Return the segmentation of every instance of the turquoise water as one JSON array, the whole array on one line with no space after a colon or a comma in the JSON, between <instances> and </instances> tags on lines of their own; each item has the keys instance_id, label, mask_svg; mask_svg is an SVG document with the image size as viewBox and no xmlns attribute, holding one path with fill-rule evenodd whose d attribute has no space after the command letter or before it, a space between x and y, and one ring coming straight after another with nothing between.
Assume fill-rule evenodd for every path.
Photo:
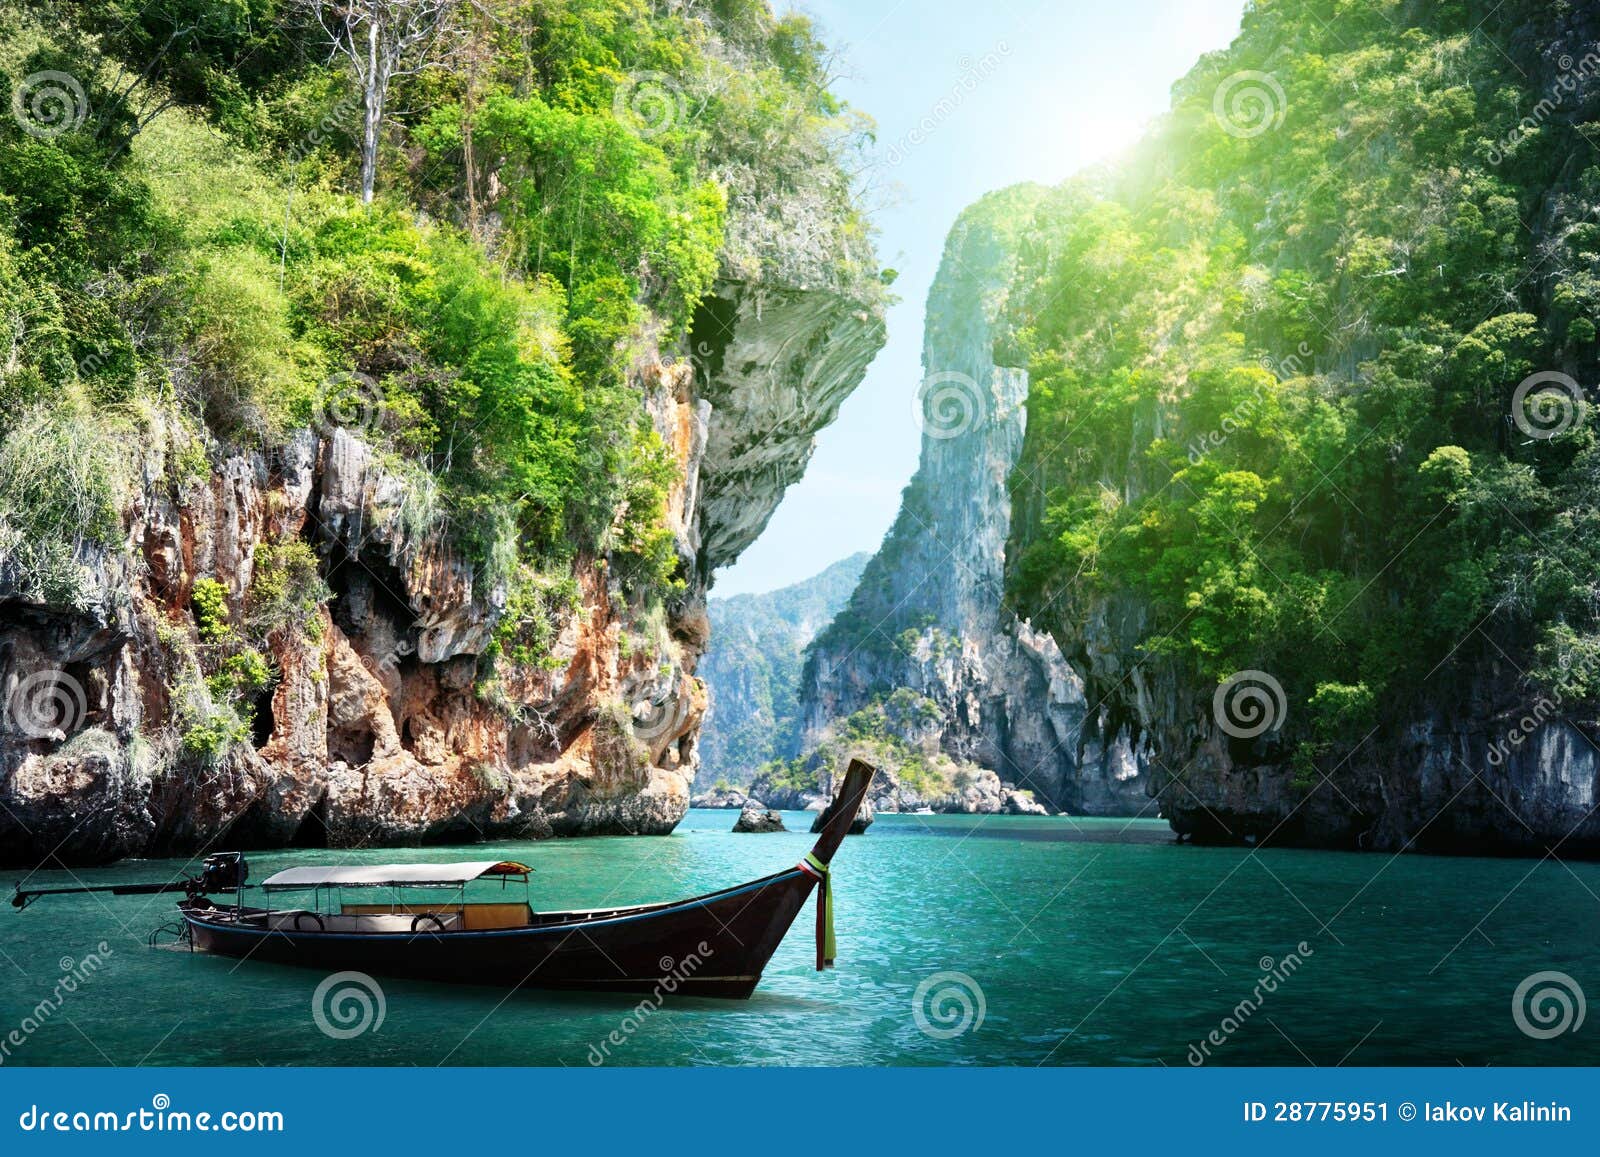
<instances>
[{"instance_id":1,"label":"turquoise water","mask_svg":"<svg viewBox=\"0 0 1600 1157\"><path fill-rule=\"evenodd\" d=\"M145 947L147 931L168 918L172 897L63 897L0 915L0 1036L20 1025L22 1043L8 1042L5 1064L422 1064L834 1064L1187 1065L1191 1047L1217 1031L1208 1064L1600 1064L1600 1013L1551 1040L1525 1036L1513 1015L1512 994L1530 974L1557 970L1600 997L1600 864L1177 847L1161 822L1018 817L882 816L865 837L848 839L837 860L839 964L833 973L814 973L809 906L776 955L757 994L746 1003L683 998L632 1021L638 997L518 993L382 979L383 1023L351 1039L332 1039L317 1028L311 1004L321 973ZM734 812L693 811L672 837L595 839L445 849L255 854L253 879L295 863L520 857L536 865L534 905L573 908L677 898L788 867L810 847L806 815L787 815L791 835L731 835ZM111 950L100 968L37 1027L24 1019L103 940ZM85 882L169 878L181 864L144 861L79 874ZM1226 1019L1255 992L1264 964L1275 978L1238 1022ZM64 872L34 878L68 883Z\"/></svg>"}]
</instances>

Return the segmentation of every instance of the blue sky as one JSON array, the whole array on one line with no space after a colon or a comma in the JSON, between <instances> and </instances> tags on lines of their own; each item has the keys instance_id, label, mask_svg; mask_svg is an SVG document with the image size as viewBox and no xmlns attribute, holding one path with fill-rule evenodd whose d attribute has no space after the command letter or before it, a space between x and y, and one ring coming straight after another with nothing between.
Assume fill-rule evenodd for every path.
<instances>
[{"instance_id":1,"label":"blue sky","mask_svg":"<svg viewBox=\"0 0 1600 1157\"><path fill-rule=\"evenodd\" d=\"M877 549L898 508L900 490L916 468L920 436L912 410L919 381L923 306L949 227L962 209L990 190L1027 180L1054 183L1136 140L1142 125L1168 107L1170 86L1204 53L1225 46L1236 35L1244 0L1121 0L1117 3L1025 0L809 0L788 6L809 13L840 56L836 92L877 121L881 173L890 200L875 212L880 261L901 274L893 289L902 300L888 312L888 341L835 423L818 435L818 448L802 481L791 487L761 539L715 579L714 596L769 590L806 578L852 552ZM953 92L960 104L914 145L907 136Z\"/></svg>"}]
</instances>

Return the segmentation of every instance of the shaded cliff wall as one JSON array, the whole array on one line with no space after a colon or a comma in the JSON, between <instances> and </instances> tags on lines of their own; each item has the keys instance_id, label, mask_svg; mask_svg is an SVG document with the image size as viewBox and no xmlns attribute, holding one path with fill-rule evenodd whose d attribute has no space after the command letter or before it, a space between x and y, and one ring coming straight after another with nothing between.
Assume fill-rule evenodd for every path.
<instances>
[{"instance_id":1,"label":"shaded cliff wall","mask_svg":"<svg viewBox=\"0 0 1600 1157\"><path fill-rule=\"evenodd\" d=\"M1015 264L1018 240L1042 189L1022 185L991 195L965 211L952 229L927 303L923 358L924 379L912 416L923 429L920 464L884 544L868 565L847 607L810 648L800 690L804 746L817 744L830 725L898 687L910 687L938 704L943 716L939 746L955 759L975 762L1060 808L1095 814L1129 814L1147 805L1136 759L1125 742L1092 743L1078 753L1087 708L1081 682L1048 634L1034 630L1002 607L1010 501L1006 481L1022 447L1027 373L995 366L992 348Z\"/></svg>"}]
</instances>

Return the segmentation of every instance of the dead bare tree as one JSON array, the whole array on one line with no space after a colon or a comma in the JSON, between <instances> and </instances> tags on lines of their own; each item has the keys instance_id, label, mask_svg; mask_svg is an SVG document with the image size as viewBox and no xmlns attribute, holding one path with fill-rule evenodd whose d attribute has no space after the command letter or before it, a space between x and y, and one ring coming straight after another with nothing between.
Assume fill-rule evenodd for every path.
<instances>
[{"instance_id":1,"label":"dead bare tree","mask_svg":"<svg viewBox=\"0 0 1600 1157\"><path fill-rule=\"evenodd\" d=\"M464 6L464 0L294 0L301 7L311 10L330 42L330 59L342 56L349 61L363 97L364 113L361 147L361 196L364 204L373 200L380 133L389 86L394 80L441 65L440 45L449 43L458 11Z\"/></svg>"}]
</instances>

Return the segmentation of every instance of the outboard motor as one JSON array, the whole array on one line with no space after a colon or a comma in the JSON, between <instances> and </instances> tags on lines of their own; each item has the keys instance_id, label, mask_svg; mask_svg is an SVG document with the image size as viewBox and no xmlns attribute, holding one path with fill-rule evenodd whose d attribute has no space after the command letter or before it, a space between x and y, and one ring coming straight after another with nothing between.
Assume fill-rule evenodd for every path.
<instances>
[{"instance_id":1,"label":"outboard motor","mask_svg":"<svg viewBox=\"0 0 1600 1157\"><path fill-rule=\"evenodd\" d=\"M235 892L242 889L248 877L248 864L240 852L226 852L208 855L203 862L200 874L189 881L192 886L189 890L191 895L200 895L223 892Z\"/></svg>"},{"instance_id":2,"label":"outboard motor","mask_svg":"<svg viewBox=\"0 0 1600 1157\"><path fill-rule=\"evenodd\" d=\"M149 895L182 892L192 898L210 893L237 892L242 890L248 877L248 865L240 852L223 852L206 856L199 875L158 882L110 884L47 888L23 888L21 884L16 885L11 906L23 910L42 896L71 894L108 893L115 895Z\"/></svg>"}]
</instances>

